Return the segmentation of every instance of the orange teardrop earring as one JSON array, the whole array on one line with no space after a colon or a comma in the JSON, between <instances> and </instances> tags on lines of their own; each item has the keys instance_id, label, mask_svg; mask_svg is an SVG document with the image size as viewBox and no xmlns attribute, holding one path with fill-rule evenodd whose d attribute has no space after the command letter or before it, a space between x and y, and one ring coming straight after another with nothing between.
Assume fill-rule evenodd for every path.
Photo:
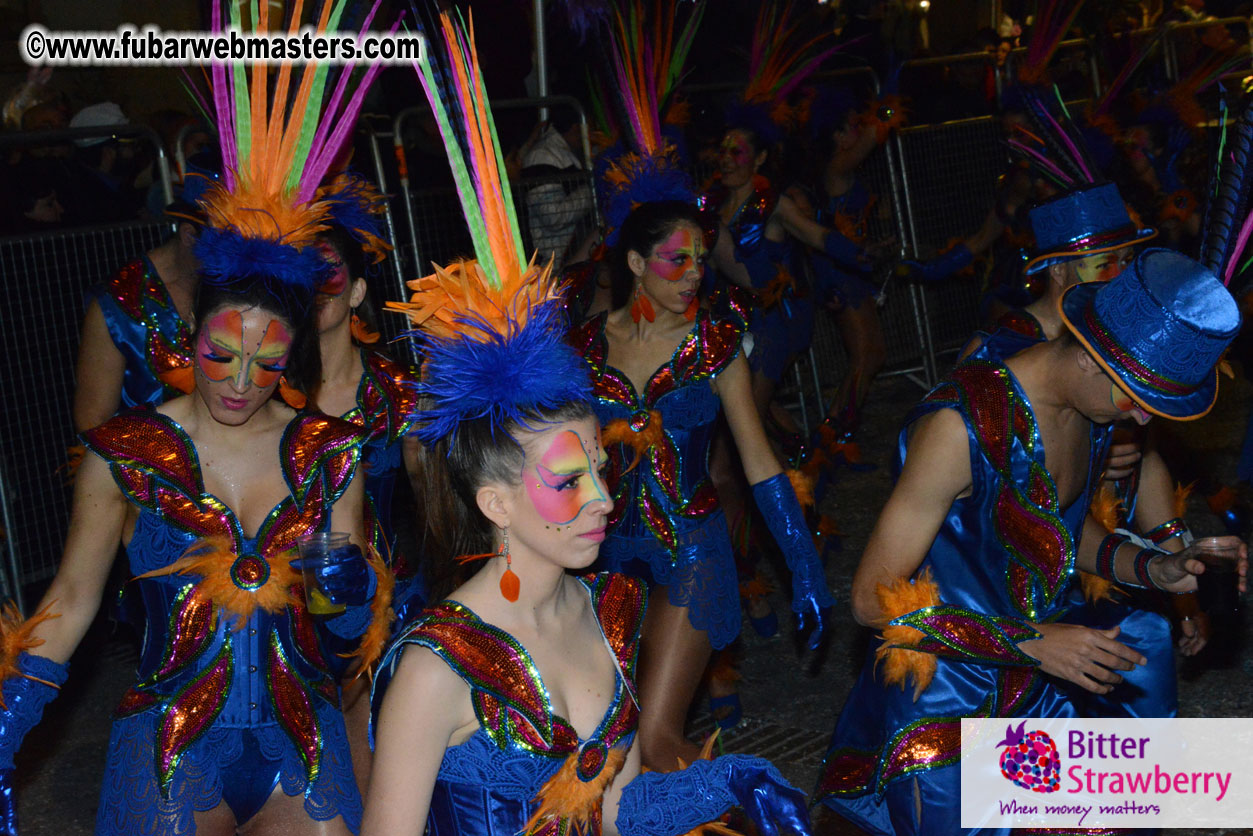
<instances>
[{"instance_id":1,"label":"orange teardrop earring","mask_svg":"<svg viewBox=\"0 0 1253 836\"><path fill-rule=\"evenodd\" d=\"M508 528L506 527L503 533L503 541L500 548L500 553L506 558L506 569L500 580L500 590L503 597L510 602L517 602L520 592L520 581L517 575L511 569L511 556L509 548Z\"/></svg>"},{"instance_id":2,"label":"orange teardrop earring","mask_svg":"<svg viewBox=\"0 0 1253 836\"><path fill-rule=\"evenodd\" d=\"M380 334L369 327L358 315L354 308L350 318L350 331L354 340L361 344L367 345L371 345L378 342L380 338Z\"/></svg>"},{"instance_id":3,"label":"orange teardrop earring","mask_svg":"<svg viewBox=\"0 0 1253 836\"><path fill-rule=\"evenodd\" d=\"M651 303L646 296L641 294L641 287L638 283L635 288L634 298L630 310L631 316L634 322L638 323L642 317L649 322L655 321L655 312Z\"/></svg>"}]
</instances>

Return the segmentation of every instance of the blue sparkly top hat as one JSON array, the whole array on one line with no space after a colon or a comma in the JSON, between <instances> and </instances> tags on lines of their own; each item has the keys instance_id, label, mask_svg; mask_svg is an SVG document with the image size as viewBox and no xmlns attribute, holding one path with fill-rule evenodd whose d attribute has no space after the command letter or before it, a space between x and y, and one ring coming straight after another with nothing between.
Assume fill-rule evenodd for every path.
<instances>
[{"instance_id":1,"label":"blue sparkly top hat","mask_svg":"<svg viewBox=\"0 0 1253 836\"><path fill-rule=\"evenodd\" d=\"M1084 282L1068 288L1060 302L1060 313L1065 324L1118 386L1148 411L1177 421L1199 418L1210 411L1217 397L1217 364L1239 330L1241 319L1236 301L1211 270L1181 253L1161 248L1145 249L1122 273L1109 282Z\"/></svg>"},{"instance_id":2,"label":"blue sparkly top hat","mask_svg":"<svg viewBox=\"0 0 1253 836\"><path fill-rule=\"evenodd\" d=\"M1100 183L1071 191L1031 209L1029 215L1036 242L1036 250L1026 267L1027 273L1034 273L1056 263L1120 249L1147 241L1156 236L1156 229L1142 228L1133 221L1115 183Z\"/></svg>"}]
</instances>

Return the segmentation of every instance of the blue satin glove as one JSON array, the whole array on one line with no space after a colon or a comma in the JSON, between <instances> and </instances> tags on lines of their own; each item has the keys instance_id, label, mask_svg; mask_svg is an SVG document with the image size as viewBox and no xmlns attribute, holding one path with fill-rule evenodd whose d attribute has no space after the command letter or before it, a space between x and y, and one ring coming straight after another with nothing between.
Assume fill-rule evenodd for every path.
<instances>
[{"instance_id":1,"label":"blue satin glove","mask_svg":"<svg viewBox=\"0 0 1253 836\"><path fill-rule=\"evenodd\" d=\"M827 585L824 570L802 511L791 483L785 474L781 473L752 486L753 497L785 559L792 576L793 595L792 608L798 616L798 629L802 632L811 631L808 647L816 650L827 627L824 611L834 605L834 599Z\"/></svg>"},{"instance_id":2,"label":"blue satin glove","mask_svg":"<svg viewBox=\"0 0 1253 836\"><path fill-rule=\"evenodd\" d=\"M940 281L968 267L974 261L974 256L963 242L946 253L928 262L905 260L900 263L900 271L905 277L918 279L925 282Z\"/></svg>"},{"instance_id":3,"label":"blue satin glove","mask_svg":"<svg viewBox=\"0 0 1253 836\"><path fill-rule=\"evenodd\" d=\"M754 756L728 755L712 760L699 760L684 770L666 773L649 772L640 775L623 788L616 823L621 836L679 836L715 819L735 805L741 806L763 836L778 836L791 833L809 836L811 831L804 793L790 785L768 761Z\"/></svg>"},{"instance_id":4,"label":"blue satin glove","mask_svg":"<svg viewBox=\"0 0 1253 836\"><path fill-rule=\"evenodd\" d=\"M24 652L19 657L17 666L20 673L3 681L2 692L5 708L0 713L0 770L14 770L14 758L25 736L41 719L44 707L57 695L59 687L67 678L68 666L43 657Z\"/></svg>"},{"instance_id":5,"label":"blue satin glove","mask_svg":"<svg viewBox=\"0 0 1253 836\"><path fill-rule=\"evenodd\" d=\"M333 604L353 607L365 604L373 598L378 583L359 546L351 544L330 552L326 561L317 566L315 573L319 586ZM294 570L303 572L305 562L299 558L292 561L291 565Z\"/></svg>"},{"instance_id":6,"label":"blue satin glove","mask_svg":"<svg viewBox=\"0 0 1253 836\"><path fill-rule=\"evenodd\" d=\"M823 243L823 252L845 268L861 272L870 272L872 268L871 264L864 249L848 238L835 231L831 231L825 237Z\"/></svg>"}]
</instances>

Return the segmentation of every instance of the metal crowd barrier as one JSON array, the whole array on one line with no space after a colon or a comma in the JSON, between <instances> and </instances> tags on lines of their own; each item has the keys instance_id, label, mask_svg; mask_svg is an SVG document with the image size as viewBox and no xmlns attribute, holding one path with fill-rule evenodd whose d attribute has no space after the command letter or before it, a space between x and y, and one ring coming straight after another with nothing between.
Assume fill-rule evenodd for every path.
<instances>
[{"instance_id":1,"label":"metal crowd barrier","mask_svg":"<svg viewBox=\"0 0 1253 836\"><path fill-rule=\"evenodd\" d=\"M133 222L100 227L0 238L0 281L22 302L0 307L0 349L11 360L0 374L0 427L0 511L3 515L14 594L19 594L22 585L50 578L57 568L64 544L71 499L67 466L67 448L76 442L71 414L79 333L86 289L161 241L170 232L167 224Z\"/></svg>"},{"instance_id":2,"label":"metal crowd barrier","mask_svg":"<svg viewBox=\"0 0 1253 836\"><path fill-rule=\"evenodd\" d=\"M76 442L71 414L79 336L86 289L161 241L169 232L169 224L138 221L0 237L0 285L9 290L12 303L0 309L0 349L10 360L0 372L0 507L6 565L0 575L0 586L21 605L23 585L47 579L55 574L63 548L70 512L67 448ZM156 165L168 203L171 190L167 158L155 132L143 126L118 126L58 131L0 134L0 148L45 146L81 138L107 136L135 137L153 144Z\"/></svg>"}]
</instances>

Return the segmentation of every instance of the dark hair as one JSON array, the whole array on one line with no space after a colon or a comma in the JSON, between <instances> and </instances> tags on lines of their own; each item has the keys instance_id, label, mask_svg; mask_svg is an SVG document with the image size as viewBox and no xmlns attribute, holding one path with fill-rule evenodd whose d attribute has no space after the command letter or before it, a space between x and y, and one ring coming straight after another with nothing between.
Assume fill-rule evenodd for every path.
<instances>
[{"instance_id":1,"label":"dark hair","mask_svg":"<svg viewBox=\"0 0 1253 836\"><path fill-rule=\"evenodd\" d=\"M424 523L423 549L431 592L431 602L442 600L477 571L482 563L462 564L456 560L458 556L489 553L494 549L492 527L478 508L476 495L480 488L493 482L517 486L525 460L525 451L515 437L516 432L541 431L548 425L595 417L590 401L570 401L556 408L527 410L523 423L510 423L503 428L494 426L487 417L463 421L454 434L422 450L414 479L422 486ZM419 412L429 405L420 403Z\"/></svg>"},{"instance_id":2,"label":"dark hair","mask_svg":"<svg viewBox=\"0 0 1253 836\"><path fill-rule=\"evenodd\" d=\"M699 210L693 205L680 201L656 201L642 204L633 210L623 223L618 234L618 239L611 256L611 289L612 307L616 309L626 304L630 297L634 281L634 277L627 263L628 253L632 251L647 256L682 223L689 223L703 232L704 228Z\"/></svg>"},{"instance_id":3,"label":"dark hair","mask_svg":"<svg viewBox=\"0 0 1253 836\"><path fill-rule=\"evenodd\" d=\"M284 287L275 279L254 277L226 284L213 283L202 280L199 285L193 311L197 334L212 313L224 307L238 307L242 309L260 308L284 319L291 326L293 339L288 364L284 376L289 386L307 394L320 383L321 373L320 353L313 305L306 295Z\"/></svg>"}]
</instances>

